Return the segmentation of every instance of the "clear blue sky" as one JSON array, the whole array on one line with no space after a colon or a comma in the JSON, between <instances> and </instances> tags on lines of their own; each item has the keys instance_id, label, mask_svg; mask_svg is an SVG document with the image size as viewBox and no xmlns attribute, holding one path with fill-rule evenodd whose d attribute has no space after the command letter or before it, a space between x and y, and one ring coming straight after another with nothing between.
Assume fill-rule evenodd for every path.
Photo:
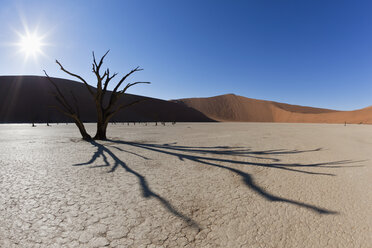
<instances>
[{"instance_id":1,"label":"clear blue sky","mask_svg":"<svg viewBox=\"0 0 372 248\"><path fill-rule=\"evenodd\" d=\"M79 73L94 84L94 76L91 72L91 51L95 50L97 55L101 55L108 49L112 49L105 62L112 70L123 74L138 65L145 69L131 79L138 81L151 81L152 85L141 85L132 88L129 92L164 99L172 99L190 97L203 97L232 93L253 98L271 100L295 104L346 110L361 108L372 105L372 1L280 1L276 0L238 1L170 1L123 1L19 1L1 0L0 19L0 75L41 75L44 68L51 76L70 78L59 70L54 60L59 59L67 69ZM49 45L42 48L45 55L26 59L12 43L18 42L19 38L16 32L24 33L26 25L30 32L38 28L38 33L46 36L43 41Z\"/></svg>"}]
</instances>

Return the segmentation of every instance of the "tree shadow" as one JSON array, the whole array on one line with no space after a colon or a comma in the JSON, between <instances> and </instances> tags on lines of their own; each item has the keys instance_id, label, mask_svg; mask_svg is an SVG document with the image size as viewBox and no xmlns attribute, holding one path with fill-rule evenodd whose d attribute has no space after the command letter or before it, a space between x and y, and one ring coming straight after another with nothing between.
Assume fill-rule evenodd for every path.
<instances>
[{"instance_id":1,"label":"tree shadow","mask_svg":"<svg viewBox=\"0 0 372 248\"><path fill-rule=\"evenodd\" d=\"M140 187L141 185L142 196L146 198L154 198L158 200L169 212L185 221L186 223L195 228L200 229L199 225L193 220L180 212L174 207L172 206L170 202L163 197L153 191L150 187L145 177L136 171L132 169L123 161L118 158L113 152L103 145L98 143L95 141L90 141L91 144L98 148L89 161L85 163L75 164L74 166L88 165L94 163L101 155L105 164L92 167L106 167L113 166L109 172L114 172L118 167L122 167L128 172L136 176L139 181ZM113 147L119 150L125 152L135 155L147 160L148 158L122 149L117 147ZM114 161L113 165L110 164L107 155Z\"/></svg>"},{"instance_id":2,"label":"tree shadow","mask_svg":"<svg viewBox=\"0 0 372 248\"><path fill-rule=\"evenodd\" d=\"M241 147L218 146L210 147L186 146L180 146L176 143L164 144L156 144L144 142L129 142L117 140L108 140L108 143L100 144L95 141L91 141L91 144L98 148L89 161L85 163L75 164L76 166L93 164L101 155L105 164L92 167L111 167L109 172L113 172L120 167L121 167L138 178L143 197L148 198L152 197L158 200L169 212L187 222L189 225L200 229L199 225L193 220L180 212L173 207L170 202L158 194L152 191L145 177L129 167L126 163L118 158L108 147L112 147L122 152L126 152L140 157L149 161L149 158L127 150L117 147L117 145L124 145L176 157L182 161L188 160L196 163L219 168L229 171L240 176L245 185L260 196L269 201L274 202L282 202L287 203L313 211L319 214L339 214L337 212L299 201L277 196L267 191L258 185L250 174L238 169L223 164L245 166L253 166L271 168L312 175L325 176L335 176L335 174L309 171L304 170L301 168L329 168L358 167L354 165L347 166L346 164L360 162L360 161L343 160L330 162L306 164L294 163L290 164L280 163L280 159L261 156L266 155L283 155L313 152L318 152L322 150L321 148L310 150L291 150L279 149L273 150L255 151ZM273 163L239 161L235 158L224 158L229 156L240 157L249 157L259 159L271 160ZM114 165L108 162L108 155L114 161ZM214 156L225 156L222 158L217 158Z\"/></svg>"}]
</instances>

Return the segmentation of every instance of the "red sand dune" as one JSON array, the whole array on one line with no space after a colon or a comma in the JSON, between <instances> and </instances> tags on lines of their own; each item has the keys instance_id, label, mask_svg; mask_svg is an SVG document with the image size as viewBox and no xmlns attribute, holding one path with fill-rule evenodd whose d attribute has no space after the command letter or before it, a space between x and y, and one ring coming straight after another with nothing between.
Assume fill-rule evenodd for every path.
<instances>
[{"instance_id":1,"label":"red sand dune","mask_svg":"<svg viewBox=\"0 0 372 248\"><path fill-rule=\"evenodd\" d=\"M190 122L201 121L230 121L253 122L283 122L306 123L356 123L372 123L372 107L351 111L339 111L285 104L276 102L252 99L232 94L206 98L192 98L169 101L128 94L123 97L122 102L130 103L139 99L147 100L120 112L114 117L113 121L186 121ZM71 120L49 106L58 104L51 93L55 91L54 87L49 83L45 77L31 76L0 76L0 122L63 122ZM84 85L74 81L63 79L54 79L71 103L70 90L78 97L82 121L94 122L96 118L94 103Z\"/></svg>"},{"instance_id":2,"label":"red sand dune","mask_svg":"<svg viewBox=\"0 0 372 248\"><path fill-rule=\"evenodd\" d=\"M338 111L327 109L313 108L268 101L252 99L231 94L230 94L206 98L193 98L174 100L174 102L181 103L189 107L191 107L201 112L210 118L219 121L231 121L254 122L279 122L302 123L344 123L345 121L348 123L372 123L372 107L368 107L363 109L352 111Z\"/></svg>"}]
</instances>

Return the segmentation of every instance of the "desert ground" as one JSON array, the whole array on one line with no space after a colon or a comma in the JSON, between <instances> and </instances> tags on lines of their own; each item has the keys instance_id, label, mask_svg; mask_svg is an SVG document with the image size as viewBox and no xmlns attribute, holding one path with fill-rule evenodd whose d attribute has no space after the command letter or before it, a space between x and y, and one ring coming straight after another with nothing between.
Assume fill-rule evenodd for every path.
<instances>
[{"instance_id":1,"label":"desert ground","mask_svg":"<svg viewBox=\"0 0 372 248\"><path fill-rule=\"evenodd\" d=\"M372 247L372 165L372 125L252 123L183 123L160 125L121 124L109 125L108 141L86 142L81 140L77 128L72 124L54 124L50 127L40 123L33 129L30 124L0 124L0 247L228 247ZM95 126L88 123L88 130L93 133Z\"/></svg>"}]
</instances>

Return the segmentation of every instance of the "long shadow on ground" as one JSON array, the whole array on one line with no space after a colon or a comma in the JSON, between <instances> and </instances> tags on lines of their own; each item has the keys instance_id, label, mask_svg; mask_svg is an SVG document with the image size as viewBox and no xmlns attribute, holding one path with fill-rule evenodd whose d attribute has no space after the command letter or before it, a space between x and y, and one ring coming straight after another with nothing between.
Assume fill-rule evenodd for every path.
<instances>
[{"instance_id":1,"label":"long shadow on ground","mask_svg":"<svg viewBox=\"0 0 372 248\"><path fill-rule=\"evenodd\" d=\"M85 163L75 164L75 166L87 165L92 163L102 155L105 164L97 167L107 166L111 166L108 161L107 156L114 160L114 164L112 165L112 169L108 172L114 172L117 167L122 167L128 172L136 176L139 181L141 188L142 196L146 198L150 198L152 197L158 200L169 212L187 222L189 225L200 229L199 225L194 221L190 218L184 215L173 207L167 200L158 194L151 190L145 177L139 173L132 169L123 161L118 158L113 152L103 145L98 143L94 141L91 141L91 144L97 147L97 150L89 161ZM139 156L145 159L147 159L146 157L115 147L117 149L124 152L128 152L135 155Z\"/></svg>"},{"instance_id":2,"label":"long shadow on ground","mask_svg":"<svg viewBox=\"0 0 372 248\"><path fill-rule=\"evenodd\" d=\"M230 171L240 176L247 187L255 192L259 195L267 200L275 202L284 202L308 209L320 214L337 214L338 212L330 210L313 205L298 201L277 196L265 190L256 183L251 175L238 169L219 164L224 163L232 165L237 165L265 167L307 174L325 176L336 176L333 174L328 173L305 171L300 168L313 167L338 168L343 167L356 167L354 166L346 166L345 164L358 162L362 161L357 161L345 160L321 163L305 164L296 163L290 164L279 163L280 159L274 158L262 157L262 155L282 155L295 154L309 152L317 152L322 150L321 148L310 150L287 150L281 149L277 150L255 151L241 147L230 147L226 146L204 147L180 146L175 143L167 144L157 144L134 142L128 142L117 140L109 140L109 143L101 144L94 141L90 143L98 149L87 163L74 164L77 166L93 164L101 155L105 164L94 167L111 166L110 172L114 172L119 167L121 167L138 178L143 197L148 198L152 197L158 200L169 212L187 222L189 225L200 229L199 225L193 220L180 212L168 201L163 197L152 191L145 177L136 171L132 169L109 149L109 146L122 152L127 152L147 160L148 158L136 153L131 152L118 147L116 145L123 145L135 147L176 157L182 161L187 160L206 165L216 167ZM219 158L211 157L216 155L242 157L250 157L258 159L270 159L272 163L247 162L234 159ZM112 159L114 163L110 164L107 157Z\"/></svg>"}]
</instances>

